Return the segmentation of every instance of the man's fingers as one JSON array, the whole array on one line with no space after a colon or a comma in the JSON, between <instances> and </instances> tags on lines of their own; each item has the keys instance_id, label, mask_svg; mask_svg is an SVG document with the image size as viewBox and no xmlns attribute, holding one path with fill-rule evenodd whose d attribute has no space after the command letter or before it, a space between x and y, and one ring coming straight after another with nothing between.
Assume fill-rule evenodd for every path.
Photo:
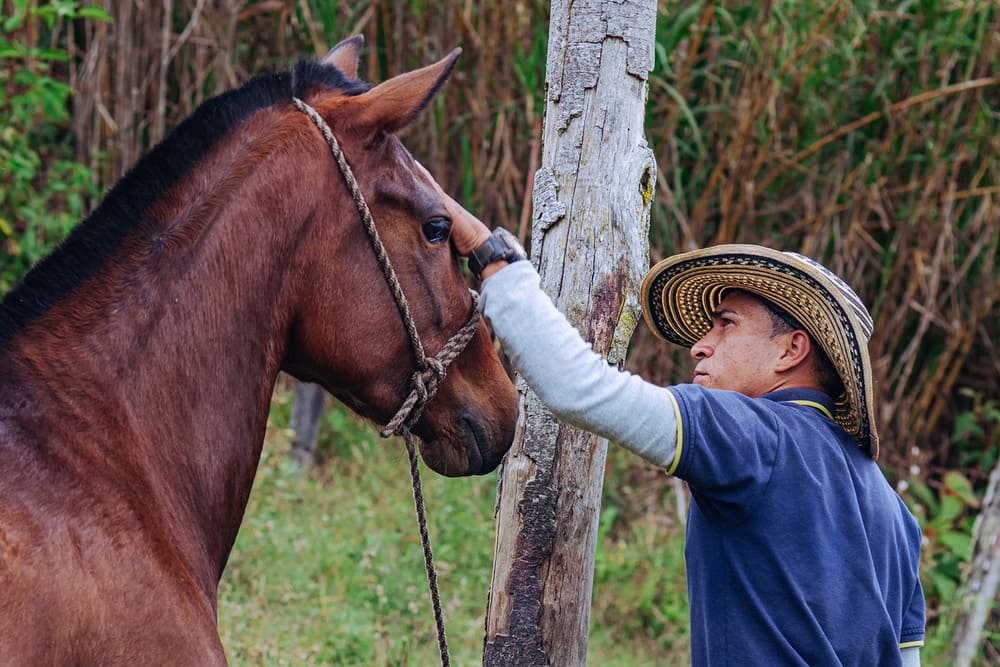
<instances>
[{"instance_id":1,"label":"man's fingers","mask_svg":"<svg viewBox=\"0 0 1000 667\"><path fill-rule=\"evenodd\" d=\"M481 221L444 192L443 196L446 209L452 221L452 237L456 250L460 255L467 256L490 237L491 233L490 229Z\"/></svg>"},{"instance_id":2,"label":"man's fingers","mask_svg":"<svg viewBox=\"0 0 1000 667\"><path fill-rule=\"evenodd\" d=\"M417 167L439 193L444 203L447 212L452 221L452 241L456 250L460 255L467 256L489 238L491 231L483 222L467 210L446 192L441 187L423 165L417 162Z\"/></svg>"}]
</instances>

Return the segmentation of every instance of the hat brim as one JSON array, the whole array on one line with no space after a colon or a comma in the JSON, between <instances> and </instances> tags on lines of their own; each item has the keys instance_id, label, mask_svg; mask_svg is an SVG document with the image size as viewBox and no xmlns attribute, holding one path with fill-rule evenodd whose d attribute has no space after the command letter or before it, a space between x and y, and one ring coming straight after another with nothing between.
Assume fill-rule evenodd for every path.
<instances>
[{"instance_id":1,"label":"hat brim","mask_svg":"<svg viewBox=\"0 0 1000 667\"><path fill-rule=\"evenodd\" d=\"M867 331L856 313L860 303L852 303L823 270L795 255L756 245L726 244L673 256L658 263L646 274L641 289L641 303L645 320L656 335L681 346L691 347L711 329L712 317L727 290L738 289L758 295L778 305L798 321L827 355L844 385L845 394L837 398L835 420L864 447L873 459L878 458L878 439L875 421L871 364L867 346L871 328Z\"/></svg>"}]
</instances>

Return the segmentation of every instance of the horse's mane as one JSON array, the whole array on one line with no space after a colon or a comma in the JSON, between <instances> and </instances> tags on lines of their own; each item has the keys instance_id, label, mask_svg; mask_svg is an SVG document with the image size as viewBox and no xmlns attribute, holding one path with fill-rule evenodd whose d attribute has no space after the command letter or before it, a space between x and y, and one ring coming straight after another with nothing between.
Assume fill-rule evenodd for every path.
<instances>
[{"instance_id":1,"label":"horse's mane","mask_svg":"<svg viewBox=\"0 0 1000 667\"><path fill-rule=\"evenodd\" d=\"M294 95L304 99L320 90L335 89L346 95L357 95L370 89L367 83L346 77L337 68L314 61L301 61L292 68L276 73L254 77L241 87L207 100L160 143L139 160L113 187L93 212L49 255L37 263L0 302L0 343L7 340L94 274L115 252L128 234L142 224L150 207L211 151L217 142L259 110L277 104L289 103Z\"/></svg>"}]
</instances>

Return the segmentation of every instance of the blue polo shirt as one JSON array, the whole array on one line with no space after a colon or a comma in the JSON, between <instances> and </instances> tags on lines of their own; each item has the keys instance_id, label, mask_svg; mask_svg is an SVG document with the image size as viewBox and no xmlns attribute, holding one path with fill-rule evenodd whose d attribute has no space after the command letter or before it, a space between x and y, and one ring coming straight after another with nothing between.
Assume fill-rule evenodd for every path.
<instances>
[{"instance_id":1,"label":"blue polo shirt","mask_svg":"<svg viewBox=\"0 0 1000 667\"><path fill-rule=\"evenodd\" d=\"M796 389L780 390L754 400L736 392L705 389L696 385L670 386L679 414L678 452L673 473L688 482L693 500L688 521L686 547L693 665L769 666L786 665L901 665L900 647L922 645L925 625L924 599L918 573L921 533L918 524L872 460L832 418L833 400L820 392Z\"/></svg>"}]
</instances>

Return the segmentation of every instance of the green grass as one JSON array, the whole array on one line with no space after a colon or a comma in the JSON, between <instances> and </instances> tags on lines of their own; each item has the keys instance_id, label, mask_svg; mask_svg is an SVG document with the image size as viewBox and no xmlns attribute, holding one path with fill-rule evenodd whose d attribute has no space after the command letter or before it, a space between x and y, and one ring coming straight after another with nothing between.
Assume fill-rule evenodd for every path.
<instances>
[{"instance_id":1,"label":"green grass","mask_svg":"<svg viewBox=\"0 0 1000 667\"><path fill-rule=\"evenodd\" d=\"M432 665L440 662L412 497L405 446L399 439L380 441L373 429L337 406L325 413L321 438L321 464L307 471L298 470L288 455L287 395L279 391L272 412L272 422L247 514L220 588L219 621L221 634L231 665ZM609 509L603 516L597 566L589 653L591 664L626 667L685 661L687 652L682 546L679 534L663 535L664 523L656 519L622 522L621 496L608 496ZM492 568L496 474L466 479L445 479L422 467L422 477L452 663L457 666L481 664L485 609ZM611 455L618 468L626 457Z\"/></svg>"},{"instance_id":2,"label":"green grass","mask_svg":"<svg viewBox=\"0 0 1000 667\"><path fill-rule=\"evenodd\" d=\"M282 665L433 664L438 660L436 639L412 502L405 449L400 441L378 442L372 428L334 415L350 428L333 433L338 443L322 467L300 472L287 456L287 434L278 428L269 437L248 512L220 590L220 629L233 665ZM471 664L479 649L492 549L491 501L495 479L447 480L426 473L425 488L445 612L456 664Z\"/></svg>"}]
</instances>

